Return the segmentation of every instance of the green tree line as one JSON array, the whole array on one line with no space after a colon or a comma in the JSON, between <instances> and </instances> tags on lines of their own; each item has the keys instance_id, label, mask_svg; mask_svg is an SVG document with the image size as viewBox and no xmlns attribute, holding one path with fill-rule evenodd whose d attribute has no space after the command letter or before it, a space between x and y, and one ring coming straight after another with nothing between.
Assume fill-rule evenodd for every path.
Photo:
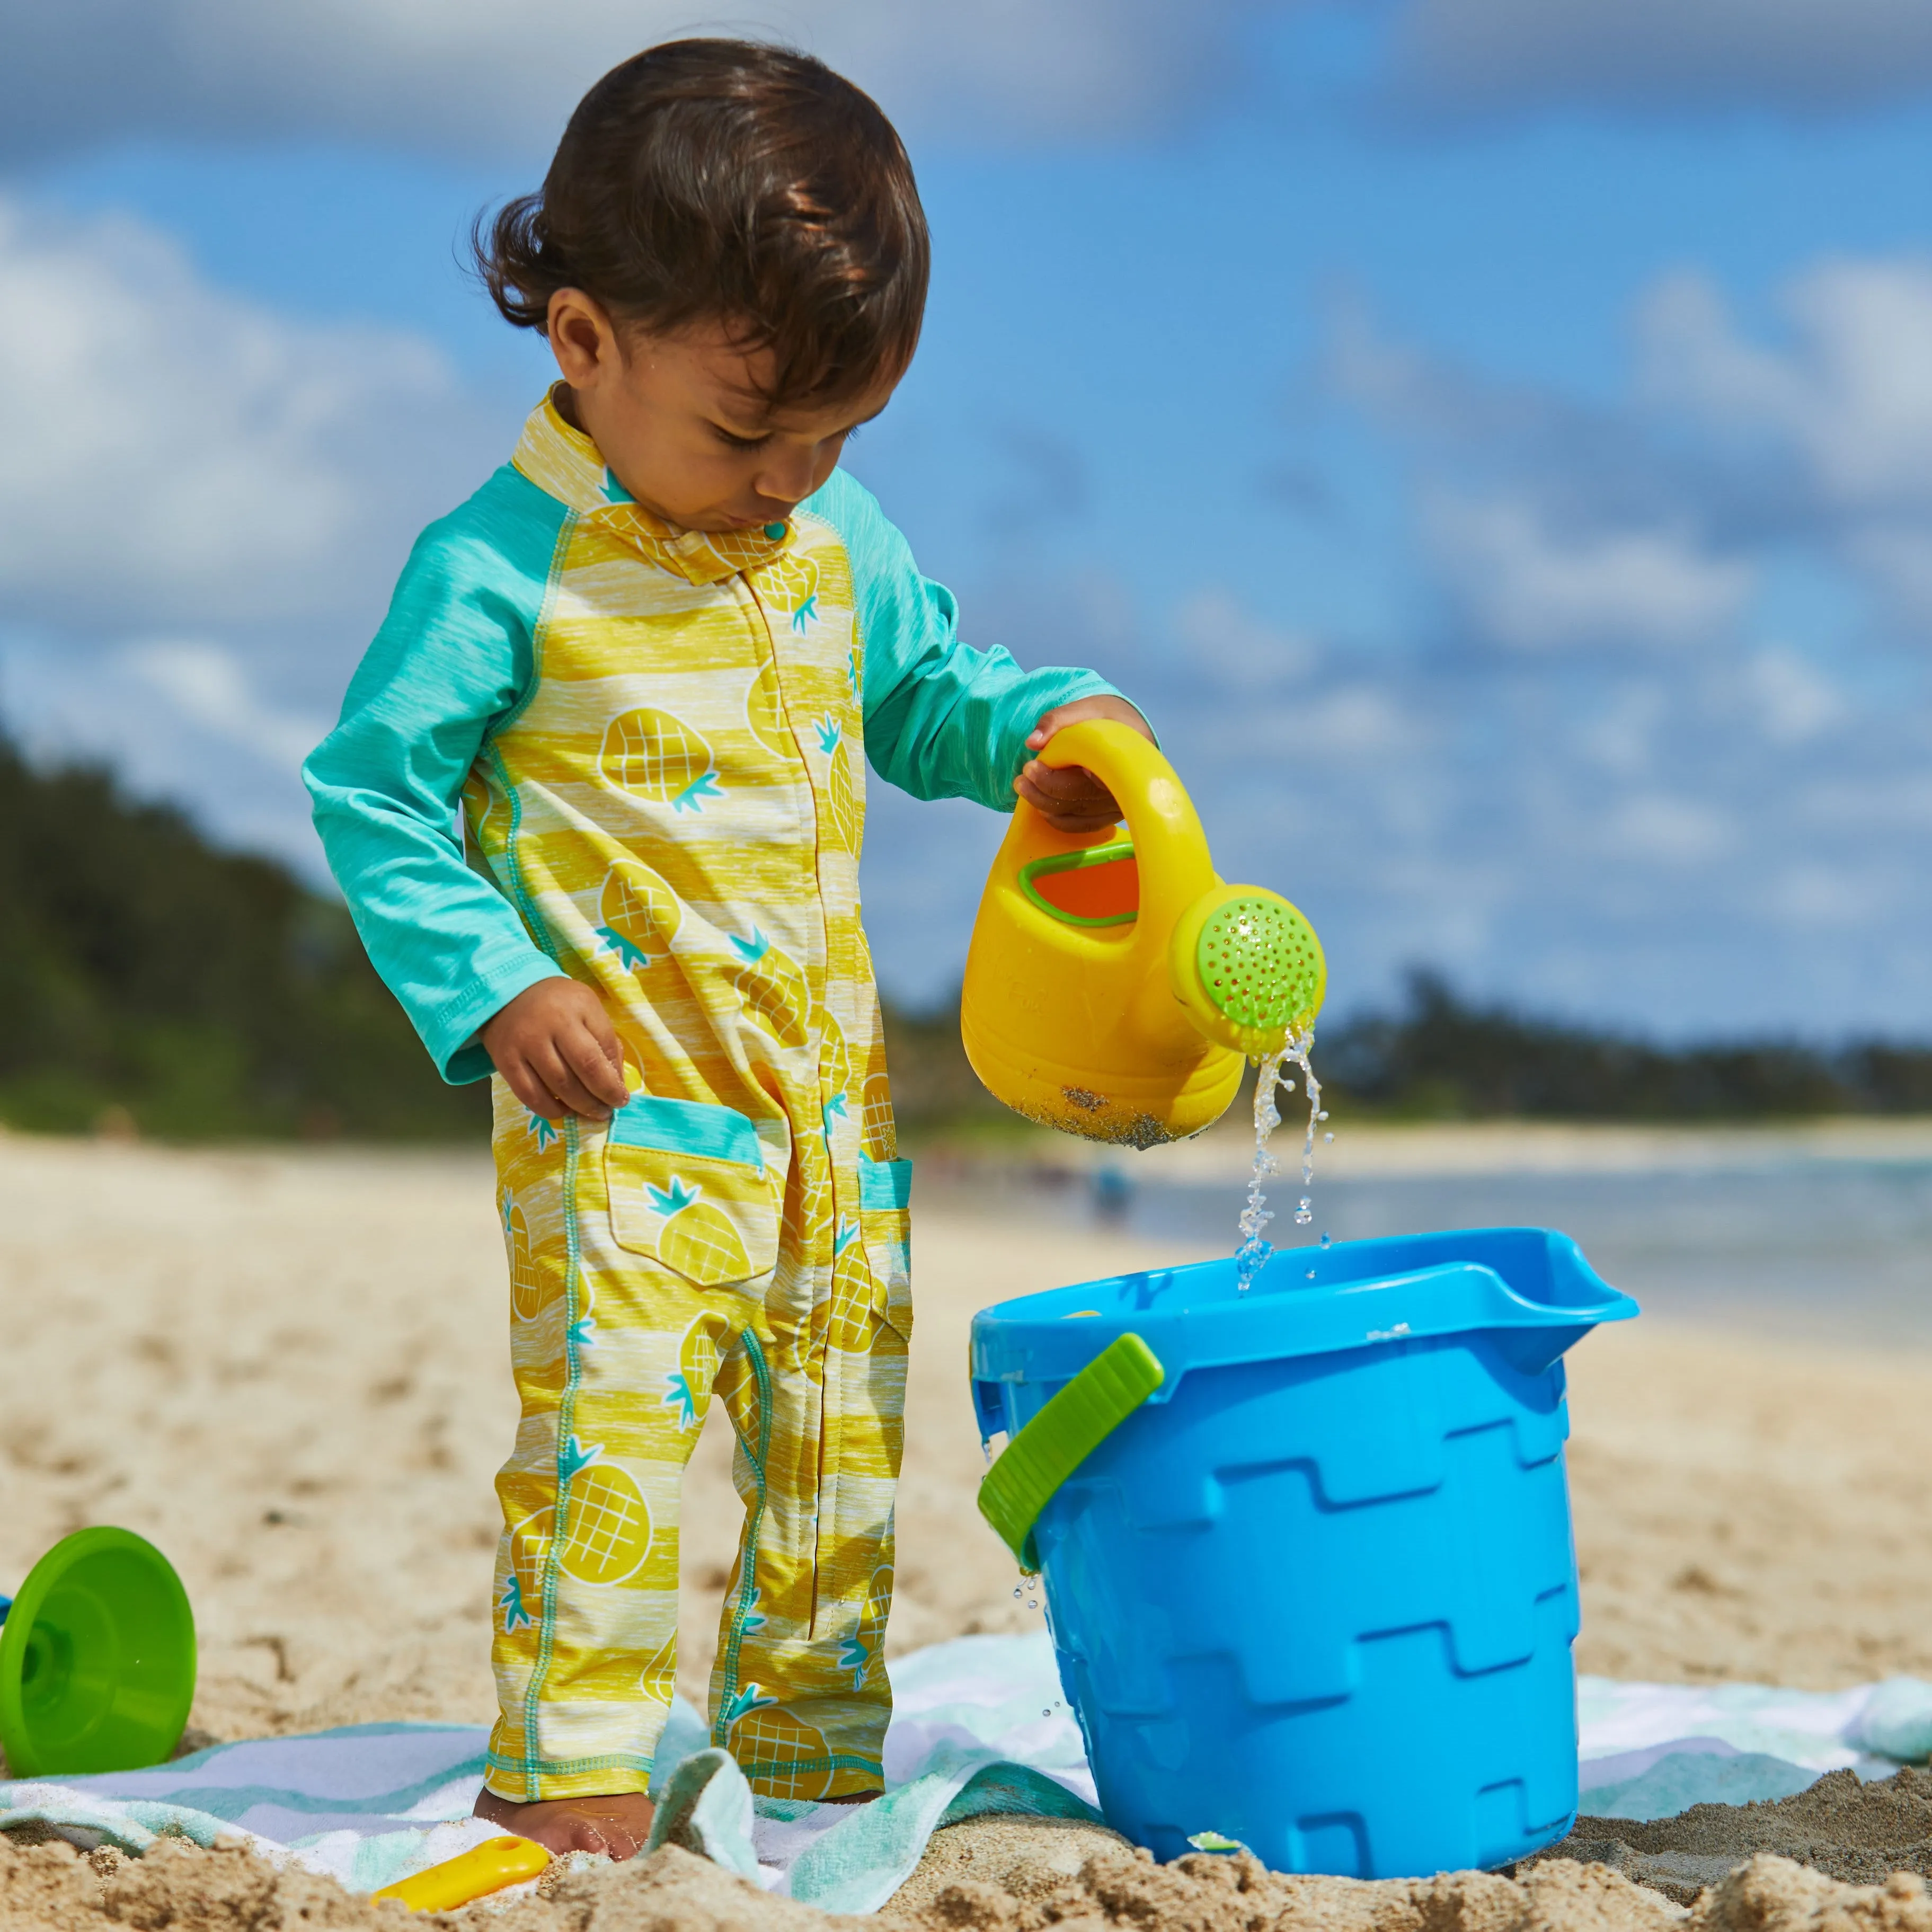
<instances>
[{"instance_id":1,"label":"green tree line","mask_svg":"<svg viewBox=\"0 0 1932 1932\"><path fill-rule=\"evenodd\" d=\"M0 738L0 1120L19 1128L58 1131L120 1127L172 1139L299 1136L480 1140L488 1131L485 1090L446 1087L368 962L346 911L271 860L217 850L176 811L130 800L104 769L38 770Z\"/></svg>"},{"instance_id":2,"label":"green tree line","mask_svg":"<svg viewBox=\"0 0 1932 1932\"><path fill-rule=\"evenodd\" d=\"M345 910L272 860L218 850L178 812L130 800L103 768L38 770L0 736L0 1123L58 1132L122 1128L172 1139L292 1136L480 1141L488 1127L485 1090L442 1083L399 1008L370 969ZM1666 1046L1466 1001L1439 975L1416 972L1395 1010L1348 1017L1319 1031L1315 1060L1335 1106L1364 1115L1684 1120L1932 1112L1932 1047L1874 1039L1829 1046L1784 1038ZM888 1054L902 1123L916 1133L999 1128L1014 1121L976 1082L960 1047L956 1001L923 1013L886 1008Z\"/></svg>"},{"instance_id":3,"label":"green tree line","mask_svg":"<svg viewBox=\"0 0 1932 1932\"><path fill-rule=\"evenodd\" d=\"M1760 1120L1842 1114L1932 1113L1932 1046L1871 1039L1827 1046L1784 1037L1665 1046L1619 1032L1542 1019L1508 1006L1468 1001L1440 974L1415 970L1393 1010L1361 1012L1318 1028L1312 1058L1331 1111L1363 1118L1458 1119L1514 1118L1659 1122ZM979 1086L959 1044L957 1003L918 1016L887 1010L888 1057L902 1124L915 1130L986 1126L1012 1118Z\"/></svg>"},{"instance_id":4,"label":"green tree line","mask_svg":"<svg viewBox=\"0 0 1932 1932\"><path fill-rule=\"evenodd\" d=\"M1504 1117L1660 1121L1702 1121L1847 1114L1932 1113L1932 1046L1874 1039L1852 1040L1832 1047L1793 1038L1744 1039L1666 1047L1633 1035L1538 1018L1504 1005L1485 1006L1465 1000L1442 976L1420 970L1410 974L1402 1001L1394 1012L1360 1015L1318 1034L1314 1060L1329 1092L1359 1112L1454 1119Z\"/></svg>"}]
</instances>

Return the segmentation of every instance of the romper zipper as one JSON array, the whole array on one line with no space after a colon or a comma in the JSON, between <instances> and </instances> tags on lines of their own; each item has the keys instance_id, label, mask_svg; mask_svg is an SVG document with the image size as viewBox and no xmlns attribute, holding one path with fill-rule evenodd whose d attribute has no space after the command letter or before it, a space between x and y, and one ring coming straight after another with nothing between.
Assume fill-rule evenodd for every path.
<instances>
[{"instance_id":1,"label":"romper zipper","mask_svg":"<svg viewBox=\"0 0 1932 1932\"><path fill-rule=\"evenodd\" d=\"M790 718L789 700L775 634L769 616L745 572L737 578L762 629L782 718L804 772L806 796L811 805L814 901L819 921L820 972L830 982L830 937L825 914L823 878L819 862L823 854L824 817L802 742ZM812 1360L816 1356L819 1372L815 1380L818 1414L814 1433L815 1458L812 1531L812 1593L806 1637L817 1640L821 1570L821 1528L824 1513L832 1353L830 1347L829 1305L827 1330L824 1340L810 1344L807 1351L808 1376ZM833 1228L836 1228L839 1204L836 1164L833 1162L826 1124L824 1067L815 1056L814 1088L820 1144L825 1156ZM797 1159L797 1124L794 1124L794 1160ZM807 1333L809 1336L811 1310L807 1310Z\"/></svg>"}]
</instances>

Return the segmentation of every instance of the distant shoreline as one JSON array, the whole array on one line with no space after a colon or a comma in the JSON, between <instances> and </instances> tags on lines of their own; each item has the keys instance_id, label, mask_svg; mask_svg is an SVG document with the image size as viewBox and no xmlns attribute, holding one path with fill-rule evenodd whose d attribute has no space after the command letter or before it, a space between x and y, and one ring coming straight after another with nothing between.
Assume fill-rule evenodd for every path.
<instances>
[{"instance_id":1,"label":"distant shoreline","mask_svg":"<svg viewBox=\"0 0 1932 1932\"><path fill-rule=\"evenodd\" d=\"M1492 1175L1749 1172L1807 1162L1910 1166L1932 1164L1932 1116L1831 1116L1813 1120L1706 1126L1522 1120L1330 1123L1336 1139L1316 1145L1317 1178L1338 1180ZM1113 1167L1132 1180L1184 1186L1246 1179L1253 1153L1244 1102L1197 1138L1140 1152L1025 1127L1000 1138L908 1132L906 1151L935 1179L976 1172L1084 1174ZM276 1167L354 1168L372 1162L400 1172L489 1172L487 1145L430 1141L234 1139L188 1143L38 1133L0 1126L0 1140L15 1160L88 1144L104 1162L137 1148L142 1154ZM1286 1172L1298 1166L1304 1120L1291 1114L1277 1130L1272 1144Z\"/></svg>"},{"instance_id":2,"label":"distant shoreline","mask_svg":"<svg viewBox=\"0 0 1932 1932\"><path fill-rule=\"evenodd\" d=\"M1846 1117L1754 1125L1684 1126L1510 1120L1412 1124L1332 1124L1335 1141L1316 1144L1317 1178L1340 1180L1484 1174L1749 1172L1804 1162L1916 1165L1932 1162L1932 1115L1895 1118ZM1062 1138L982 1157L987 1166L1063 1167L1084 1172L1112 1166L1134 1180L1177 1185L1221 1184L1247 1174L1253 1147L1245 1123L1226 1120L1194 1140L1140 1152ZM1298 1165L1304 1124L1291 1114L1276 1132L1272 1144L1286 1171Z\"/></svg>"}]
</instances>

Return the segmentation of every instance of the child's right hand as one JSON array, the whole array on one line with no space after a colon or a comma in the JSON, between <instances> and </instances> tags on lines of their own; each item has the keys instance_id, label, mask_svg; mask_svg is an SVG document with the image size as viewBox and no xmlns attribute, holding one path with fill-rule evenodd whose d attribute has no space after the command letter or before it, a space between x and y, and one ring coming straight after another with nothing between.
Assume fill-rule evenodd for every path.
<instances>
[{"instance_id":1,"label":"child's right hand","mask_svg":"<svg viewBox=\"0 0 1932 1932\"><path fill-rule=\"evenodd\" d=\"M554 1121L572 1112L599 1124L629 1100L619 1040L601 1001L590 989L573 979L548 978L524 990L484 1024L481 1042L514 1094L532 1113Z\"/></svg>"}]
</instances>

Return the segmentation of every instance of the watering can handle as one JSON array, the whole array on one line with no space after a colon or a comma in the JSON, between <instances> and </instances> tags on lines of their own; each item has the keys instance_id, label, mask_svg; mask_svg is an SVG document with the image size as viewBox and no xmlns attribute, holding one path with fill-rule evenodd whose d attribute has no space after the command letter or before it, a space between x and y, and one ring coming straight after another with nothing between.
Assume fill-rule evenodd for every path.
<instances>
[{"instance_id":1,"label":"watering can handle","mask_svg":"<svg viewBox=\"0 0 1932 1932\"><path fill-rule=\"evenodd\" d=\"M979 1509L1029 1574L1038 1570L1039 1559L1033 1534L1037 1519L1054 1495L1100 1444L1161 1385L1166 1374L1156 1355L1141 1337L1130 1332L1118 1337L1048 1401L1011 1439L980 1484Z\"/></svg>"},{"instance_id":2,"label":"watering can handle","mask_svg":"<svg viewBox=\"0 0 1932 1932\"><path fill-rule=\"evenodd\" d=\"M1199 818L1169 762L1154 743L1132 728L1111 719L1088 719L1060 728L1036 754L1042 762L1053 766L1084 766L1108 788L1119 802L1133 842L1139 878L1141 932L1164 951L1166 934L1184 910L1218 884ZM1073 850L1092 842L1090 838L1054 833L1040 820L1040 830ZM1017 811L1031 813L1022 800Z\"/></svg>"}]
</instances>

